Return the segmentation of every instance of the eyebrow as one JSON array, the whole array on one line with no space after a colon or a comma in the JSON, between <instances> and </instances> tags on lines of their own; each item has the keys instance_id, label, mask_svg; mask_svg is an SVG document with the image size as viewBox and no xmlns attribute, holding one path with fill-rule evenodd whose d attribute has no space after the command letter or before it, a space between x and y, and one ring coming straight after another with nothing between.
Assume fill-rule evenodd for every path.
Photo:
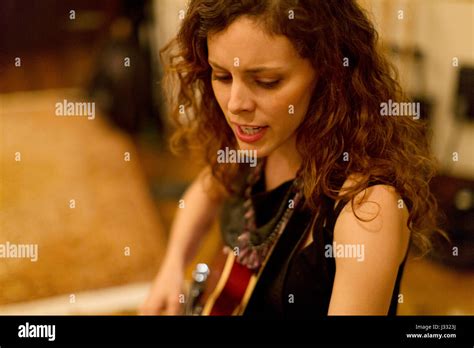
<instances>
[{"instance_id":1,"label":"eyebrow","mask_svg":"<svg viewBox=\"0 0 474 348\"><path fill-rule=\"evenodd\" d=\"M245 73L257 73L267 71L272 71L281 70L284 68L282 67L272 67L260 66L262 67L257 67L244 70ZM210 60L208 60L209 64L212 66L222 70L227 70L216 63Z\"/></svg>"}]
</instances>

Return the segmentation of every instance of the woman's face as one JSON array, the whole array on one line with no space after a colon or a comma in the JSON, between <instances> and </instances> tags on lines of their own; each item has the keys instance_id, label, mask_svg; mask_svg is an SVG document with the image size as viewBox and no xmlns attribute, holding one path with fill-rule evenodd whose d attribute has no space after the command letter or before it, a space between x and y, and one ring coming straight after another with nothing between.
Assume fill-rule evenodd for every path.
<instances>
[{"instance_id":1,"label":"woman's face","mask_svg":"<svg viewBox=\"0 0 474 348\"><path fill-rule=\"evenodd\" d=\"M288 38L284 36L270 36L248 17L240 17L223 31L208 36L208 59L212 69L212 85L216 99L237 139L240 149L247 150L257 150L258 157L264 157L279 149L294 147L295 131L303 120L307 110L315 82L315 72L308 60L300 58Z\"/></svg>"}]
</instances>

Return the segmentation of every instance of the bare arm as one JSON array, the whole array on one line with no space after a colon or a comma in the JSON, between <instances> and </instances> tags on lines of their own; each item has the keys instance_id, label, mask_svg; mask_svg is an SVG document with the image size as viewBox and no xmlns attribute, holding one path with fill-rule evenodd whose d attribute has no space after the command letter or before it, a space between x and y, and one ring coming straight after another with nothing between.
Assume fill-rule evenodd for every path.
<instances>
[{"instance_id":1,"label":"bare arm","mask_svg":"<svg viewBox=\"0 0 474 348\"><path fill-rule=\"evenodd\" d=\"M184 276L184 271L189 262L191 262L203 238L208 232L225 197L225 191L220 185L210 174L210 170L206 167L186 191L182 199L182 208L178 209L171 228L171 234L165 257L146 300L139 309L140 314L154 315L159 314L180 314L181 307L179 301L179 296L182 291Z\"/></svg>"},{"instance_id":2,"label":"bare arm","mask_svg":"<svg viewBox=\"0 0 474 348\"><path fill-rule=\"evenodd\" d=\"M178 209L171 228L171 234L166 253L165 260L178 265L184 269L193 258L203 238L208 232L213 222L225 196L224 190L212 177L208 168L203 170L186 191L183 197L184 208Z\"/></svg>"},{"instance_id":3,"label":"bare arm","mask_svg":"<svg viewBox=\"0 0 474 348\"><path fill-rule=\"evenodd\" d=\"M387 315L397 274L398 268L404 257L408 246L409 231L406 225L408 212L405 207L399 208L398 201L399 197L393 188L387 186L377 185L367 189L367 196L360 205L353 204L357 215L363 219L371 219L377 217L371 221L365 222L358 220L348 203L337 220L334 232L334 242L339 246L352 245L358 246L363 252L361 257L336 257L336 272L329 309L328 315ZM364 194L360 193L355 202Z\"/></svg>"}]
</instances>

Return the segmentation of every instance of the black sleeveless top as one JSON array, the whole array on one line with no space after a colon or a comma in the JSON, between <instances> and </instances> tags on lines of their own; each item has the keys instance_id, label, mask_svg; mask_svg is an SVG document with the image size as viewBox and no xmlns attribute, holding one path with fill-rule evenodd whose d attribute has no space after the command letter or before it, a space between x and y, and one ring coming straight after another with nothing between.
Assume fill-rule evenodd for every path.
<instances>
[{"instance_id":1,"label":"black sleeveless top","mask_svg":"<svg viewBox=\"0 0 474 348\"><path fill-rule=\"evenodd\" d=\"M313 241L302 249L297 247L308 238L307 233L311 227L313 215L309 210L300 206L296 208L266 265L245 310L244 315L254 318L306 318L327 316L336 269L334 257L325 257L325 245L333 245L333 238L334 226L338 216L345 205L342 200L334 209L335 201L324 195L321 210L316 221L313 231ZM286 181L271 191L265 191L264 176L262 176L252 189L252 200L256 216L256 227L264 226L276 213L294 180ZM243 219L241 206L243 202L243 197L237 197L224 203L221 215L221 229L225 243L232 246L230 237L241 226ZM388 315L396 315L400 284L406 259L406 255L399 268L398 273L391 300ZM370 182L369 187L379 183Z\"/></svg>"}]
</instances>

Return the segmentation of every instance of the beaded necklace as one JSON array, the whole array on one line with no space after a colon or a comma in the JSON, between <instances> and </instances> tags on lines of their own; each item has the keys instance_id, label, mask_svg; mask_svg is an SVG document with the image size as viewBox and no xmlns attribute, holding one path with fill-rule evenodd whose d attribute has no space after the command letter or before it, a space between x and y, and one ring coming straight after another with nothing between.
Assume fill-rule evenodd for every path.
<instances>
[{"instance_id":1,"label":"beaded necklace","mask_svg":"<svg viewBox=\"0 0 474 348\"><path fill-rule=\"evenodd\" d=\"M245 200L243 204L245 221L243 230L237 239L239 252L235 260L253 271L257 271L266 259L268 255L272 251L275 244L283 232L294 211L302 199L303 195L302 188L302 181L299 173L288 190L284 198L276 215L265 227L271 231L264 240L257 244L253 241L257 231L255 219L255 212L251 197L252 189L255 184L260 178L264 165L264 161L260 161L254 171L247 177L247 186L245 190Z\"/></svg>"}]
</instances>

